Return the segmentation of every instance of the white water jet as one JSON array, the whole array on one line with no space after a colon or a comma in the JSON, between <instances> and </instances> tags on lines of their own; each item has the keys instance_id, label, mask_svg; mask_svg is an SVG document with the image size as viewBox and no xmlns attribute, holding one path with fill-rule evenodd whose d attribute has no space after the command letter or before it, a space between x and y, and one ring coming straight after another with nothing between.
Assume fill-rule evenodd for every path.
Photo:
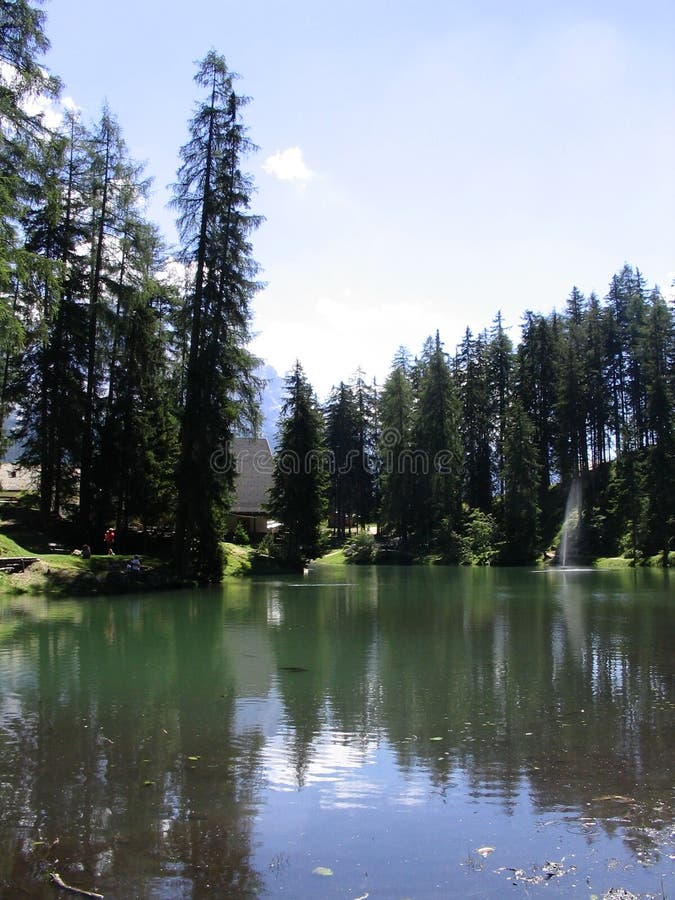
<instances>
[{"instance_id":1,"label":"white water jet","mask_svg":"<svg viewBox=\"0 0 675 900\"><path fill-rule=\"evenodd\" d=\"M573 555L576 548L581 518L581 509L582 495L580 479L576 478L572 481L566 505L558 555L560 564L563 568L567 567L568 561Z\"/></svg>"}]
</instances>

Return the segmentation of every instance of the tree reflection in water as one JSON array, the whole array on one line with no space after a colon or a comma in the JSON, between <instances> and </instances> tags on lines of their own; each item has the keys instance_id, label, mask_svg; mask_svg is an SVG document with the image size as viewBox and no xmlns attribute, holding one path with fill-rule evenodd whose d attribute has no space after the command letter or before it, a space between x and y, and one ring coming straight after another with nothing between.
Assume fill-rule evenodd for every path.
<instances>
[{"instance_id":1,"label":"tree reflection in water","mask_svg":"<svg viewBox=\"0 0 675 900\"><path fill-rule=\"evenodd\" d=\"M413 809L418 858L437 852L439 828L456 830L471 812L499 809L490 826L503 838L525 805L540 831L551 817L585 846L619 836L626 861L655 862L672 853L672 839L673 655L674 615L666 581L652 573L567 573L564 579L533 573L490 570L353 568L298 581L244 581L216 590L132 599L52 602L37 598L1 601L0 624L0 896L54 896L44 876L57 866L65 881L117 897L254 897L292 888L302 897L316 863L302 857L318 847L344 847L370 822L375 830L386 820L390 854L409 841ZM410 890L432 876L409 865ZM370 878L378 876L377 859L370 859ZM344 849L343 869L356 865ZM502 884L483 888L498 897ZM446 888L457 875L443 871Z\"/></svg>"}]
</instances>

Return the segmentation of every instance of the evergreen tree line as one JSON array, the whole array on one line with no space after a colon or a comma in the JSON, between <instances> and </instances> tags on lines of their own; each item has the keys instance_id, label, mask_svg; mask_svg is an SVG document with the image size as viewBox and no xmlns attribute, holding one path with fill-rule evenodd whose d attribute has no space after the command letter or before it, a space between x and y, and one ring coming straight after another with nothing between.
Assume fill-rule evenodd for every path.
<instances>
[{"instance_id":1,"label":"evergreen tree line","mask_svg":"<svg viewBox=\"0 0 675 900\"><path fill-rule=\"evenodd\" d=\"M45 530L67 517L76 522L79 539L97 548L106 525L114 523L122 546L131 527L174 533L174 559L179 573L206 581L220 579L222 572L220 541L234 475L214 472L209 460L217 447L257 424L257 403L261 386L253 373L258 363L248 351L251 298L259 287L249 236L261 220L248 209L253 187L240 162L254 149L241 119L247 99L234 91L235 77L222 57L211 51L199 65L195 80L203 94L189 123L173 193L181 245L170 252L184 275L177 285L166 277L169 253L158 231L145 214L150 182L140 165L131 159L115 115L105 106L98 121L87 127L75 112L65 111L61 126L49 129L41 116L27 112L35 98L57 99L61 85L38 64L48 45L43 10L25 0L0 0L0 349L2 356L0 424L16 409L23 463L38 468L41 519Z\"/></svg>"},{"instance_id":2,"label":"evergreen tree line","mask_svg":"<svg viewBox=\"0 0 675 900\"><path fill-rule=\"evenodd\" d=\"M656 288L650 289L639 271L626 264L611 280L604 301L573 288L562 311L547 316L526 311L519 340L515 347L498 314L491 328L475 336L468 330L453 356L445 351L439 335L428 339L417 358L401 347L381 391L365 382L360 371L352 382L338 384L322 408L315 399L299 364L287 381L287 402L282 412L281 451L313 452L305 472L276 471L273 510L284 522L284 489L305 479L300 494L318 522L318 509L328 510L328 520L337 538L376 520L390 547L404 548L413 555L436 554L448 561L526 563L557 544L568 493L573 483L580 483L583 502L576 543L579 558L626 554L636 559L661 554L665 563L675 534L675 327L673 312ZM293 423L301 405L303 422L313 418L312 440L298 443ZM306 543L316 550L318 532ZM324 448L323 464L315 449Z\"/></svg>"},{"instance_id":3,"label":"evergreen tree line","mask_svg":"<svg viewBox=\"0 0 675 900\"><path fill-rule=\"evenodd\" d=\"M120 125L107 107L90 126L68 110L57 129L28 111L31 98L58 98L60 83L38 63L48 45L43 11L26 0L0 0L0 420L16 409L24 462L39 471L40 513L45 530L66 519L76 523L80 541L97 546L107 524L115 524L122 546L130 529L170 534L178 573L209 582L222 574L221 542L235 474L210 465L213 454L236 434L256 433L261 382L254 376L258 362L248 350L251 301L260 285L250 237L262 220L250 211L253 186L241 163L254 149L242 120L246 103L223 57L211 51L199 65L195 80L202 95L190 120L173 191L180 243L170 252L145 212L150 182L125 145ZM439 335L428 339L417 358L401 348L381 390L360 374L336 387L322 408L299 365L289 376L279 429L281 456L269 508L286 526L289 557L311 557L320 552L320 530L327 518L338 539L376 520L391 546L456 560L525 562L553 543L570 485L577 478L583 483L582 546L589 555L629 552L635 557L667 552L673 537L674 484L673 413L675 351L672 310L636 269L627 266L612 279L604 301L573 288L563 313L545 316L527 311L516 347L498 317L490 331L465 337L454 355L446 353ZM166 278L170 256L180 262L181 282ZM283 464L283 454L314 462L299 468Z\"/></svg>"}]
</instances>

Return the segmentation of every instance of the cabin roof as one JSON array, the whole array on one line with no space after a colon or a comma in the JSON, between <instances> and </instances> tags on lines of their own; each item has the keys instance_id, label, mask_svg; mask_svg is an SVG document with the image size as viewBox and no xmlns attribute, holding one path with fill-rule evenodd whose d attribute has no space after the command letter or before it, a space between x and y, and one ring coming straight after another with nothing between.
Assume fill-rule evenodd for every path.
<instances>
[{"instance_id":1,"label":"cabin roof","mask_svg":"<svg viewBox=\"0 0 675 900\"><path fill-rule=\"evenodd\" d=\"M231 512L241 514L261 514L268 501L268 491L271 487L274 462L270 447L266 438L234 438L231 443L231 457L235 470L234 495L231 506Z\"/></svg>"},{"instance_id":2,"label":"cabin roof","mask_svg":"<svg viewBox=\"0 0 675 900\"><path fill-rule=\"evenodd\" d=\"M234 494L231 506L232 513L248 514L261 514L268 501L268 491L271 487L274 462L270 447L266 438L233 438L230 447L230 462L235 468ZM7 492L18 492L35 490L38 479L37 470L12 463L0 463L0 490Z\"/></svg>"}]
</instances>

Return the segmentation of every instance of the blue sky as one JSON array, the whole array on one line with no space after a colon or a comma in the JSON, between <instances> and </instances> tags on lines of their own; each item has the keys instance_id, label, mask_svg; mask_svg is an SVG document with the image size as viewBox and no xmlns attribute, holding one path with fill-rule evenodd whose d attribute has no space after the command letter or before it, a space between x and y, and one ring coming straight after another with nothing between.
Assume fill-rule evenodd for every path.
<instances>
[{"instance_id":1,"label":"blue sky","mask_svg":"<svg viewBox=\"0 0 675 900\"><path fill-rule=\"evenodd\" d=\"M400 343L417 353L425 337L439 329L447 349L453 351L468 325L475 332L489 326L499 309L516 340L523 311L561 309L573 285L604 296L611 275L629 261L667 293L675 273L675 4L653 0L642 2L443 2L263 0L196 0L175 6L162 0L53 0L45 5L51 49L45 60L88 121L98 118L104 99L118 119L131 154L155 180L150 214L170 241L175 239L172 213L165 206L197 93L193 81L195 63L213 46L241 76L240 90L253 98L245 113L251 139L261 148L247 163L258 188L254 206L266 218L253 243L267 286L254 303L255 350L282 374L299 358L320 396L359 367L381 382Z\"/></svg>"}]
</instances>

